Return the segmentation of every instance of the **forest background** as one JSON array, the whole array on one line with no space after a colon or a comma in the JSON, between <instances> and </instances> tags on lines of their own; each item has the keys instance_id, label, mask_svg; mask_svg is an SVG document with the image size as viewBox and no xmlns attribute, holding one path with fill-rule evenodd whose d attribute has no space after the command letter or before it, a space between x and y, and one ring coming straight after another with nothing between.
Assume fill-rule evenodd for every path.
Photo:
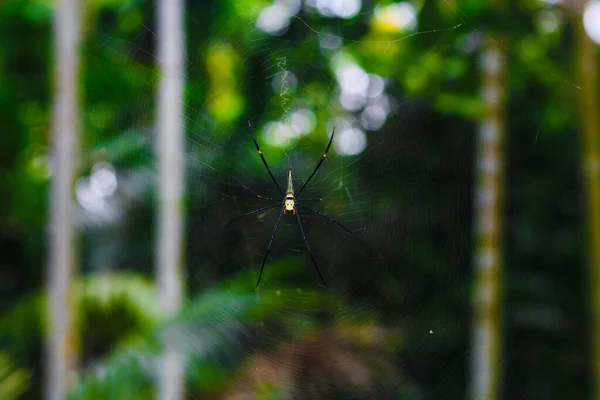
<instances>
[{"instance_id":1,"label":"forest background","mask_svg":"<svg viewBox=\"0 0 600 400\"><path fill-rule=\"evenodd\" d=\"M572 0L415 0L411 1L309 0L172 1L116 0L63 1L5 0L0 5L0 170L3 194L0 198L0 399L367 398L446 399L551 399L600 398L600 172L598 54L600 38L600 2ZM263 258L281 208L261 211L227 224L233 217L279 201L281 197L254 148L252 129L280 188L286 189L288 169L293 171L296 191L305 184L336 129L329 155L302 194L317 199L303 204L336 219L353 233L306 209L283 216L256 288ZM277 198L269 203L255 195ZM297 224L302 225L310 251Z\"/></svg>"}]
</instances>

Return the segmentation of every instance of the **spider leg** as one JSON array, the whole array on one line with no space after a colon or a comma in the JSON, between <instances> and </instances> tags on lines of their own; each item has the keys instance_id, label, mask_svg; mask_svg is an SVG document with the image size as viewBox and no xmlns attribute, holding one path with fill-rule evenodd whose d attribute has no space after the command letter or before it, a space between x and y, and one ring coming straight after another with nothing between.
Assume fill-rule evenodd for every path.
<instances>
[{"instance_id":1,"label":"spider leg","mask_svg":"<svg viewBox=\"0 0 600 400\"><path fill-rule=\"evenodd\" d=\"M352 234L354 234L354 233L340 223L334 219L328 216L327 215L315 210L304 206L300 204L296 204L300 207L306 210L316 214L336 224L343 229L348 232Z\"/></svg>"},{"instance_id":2,"label":"spider leg","mask_svg":"<svg viewBox=\"0 0 600 400\"><path fill-rule=\"evenodd\" d=\"M242 184L241 185L242 187L247 190L254 193L257 197L261 199L275 201L279 200L280 199L276 199L268 197L263 196L253 191L253 190Z\"/></svg>"},{"instance_id":3,"label":"spider leg","mask_svg":"<svg viewBox=\"0 0 600 400\"><path fill-rule=\"evenodd\" d=\"M258 287L260 283L265 263L269 252L276 232L280 223L281 217L282 219L283 211L285 210L285 206L283 206L279 216L276 222L275 227L272 234L266 251L263 258L261 267L258 279L256 286Z\"/></svg>"},{"instance_id":4,"label":"spider leg","mask_svg":"<svg viewBox=\"0 0 600 400\"><path fill-rule=\"evenodd\" d=\"M305 182L298 192L296 193L296 197L298 197L303 190L313 177L322 164L326 157L331 146L335 132L335 127L334 127L331 138L330 139L325 151L313 172Z\"/></svg>"},{"instance_id":5,"label":"spider leg","mask_svg":"<svg viewBox=\"0 0 600 400\"><path fill-rule=\"evenodd\" d=\"M263 196L259 194L256 194L257 197L264 200L275 201L279 201L279 199L272 198Z\"/></svg>"},{"instance_id":6,"label":"spider leg","mask_svg":"<svg viewBox=\"0 0 600 400\"><path fill-rule=\"evenodd\" d=\"M265 207L262 207L253 211L248 212L238 216L229 221L225 224L223 225L227 225L238 219L255 214L264 210L270 209L281 205L281 203L277 203L279 204L270 205Z\"/></svg>"},{"instance_id":7,"label":"spider leg","mask_svg":"<svg viewBox=\"0 0 600 400\"><path fill-rule=\"evenodd\" d=\"M301 221L299 213L296 209L294 206L294 208L295 214L298 220L298 221L303 239L308 251L311 258L314 264L318 274L322 282L325 287L328 287L324 279L323 278L319 269L316 261L310 248L305 235Z\"/></svg>"},{"instance_id":8,"label":"spider leg","mask_svg":"<svg viewBox=\"0 0 600 400\"><path fill-rule=\"evenodd\" d=\"M300 199L296 198L296 201L321 201L324 199L322 198L304 198Z\"/></svg>"},{"instance_id":9,"label":"spider leg","mask_svg":"<svg viewBox=\"0 0 600 400\"><path fill-rule=\"evenodd\" d=\"M252 138L258 153L260 155L261 159L269 174L276 186L281 195L284 196L284 194L277 182L268 165L255 137L254 129L253 128L250 121L248 121L248 124L250 128L252 136Z\"/></svg>"}]
</instances>

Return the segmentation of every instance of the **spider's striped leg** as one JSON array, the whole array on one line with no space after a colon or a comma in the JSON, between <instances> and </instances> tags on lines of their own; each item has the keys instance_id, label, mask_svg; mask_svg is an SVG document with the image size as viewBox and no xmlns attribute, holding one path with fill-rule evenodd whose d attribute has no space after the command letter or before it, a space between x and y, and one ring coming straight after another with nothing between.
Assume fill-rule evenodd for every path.
<instances>
[{"instance_id":1,"label":"spider's striped leg","mask_svg":"<svg viewBox=\"0 0 600 400\"><path fill-rule=\"evenodd\" d=\"M269 167L256 139L254 131L250 121L248 121L248 124L250 128L252 136L252 138L258 153L272 180L275 184L279 192L283 197L284 195Z\"/></svg>"},{"instance_id":2,"label":"spider's striped leg","mask_svg":"<svg viewBox=\"0 0 600 400\"><path fill-rule=\"evenodd\" d=\"M266 200L275 201L280 200L278 199L272 198L263 196L258 193L254 192L253 190L242 184L241 185L242 187L247 190L254 193L258 198Z\"/></svg>"},{"instance_id":3,"label":"spider's striped leg","mask_svg":"<svg viewBox=\"0 0 600 400\"><path fill-rule=\"evenodd\" d=\"M340 223L334 219L316 210L307 207L300 204L296 204L300 207L306 210L316 214L336 224L343 229L348 232L352 234L354 234L354 233Z\"/></svg>"},{"instance_id":4,"label":"spider's striped leg","mask_svg":"<svg viewBox=\"0 0 600 400\"><path fill-rule=\"evenodd\" d=\"M377 251L373 249L371 245L362 239L358 237L356 233L350 230L334 219L330 217L325 214L297 203L295 204L301 208L316 214L334 223L347 232L353 235L353 237L358 239L365 247L366 245L366 250L370 257L377 256Z\"/></svg>"},{"instance_id":5,"label":"spider's striped leg","mask_svg":"<svg viewBox=\"0 0 600 400\"><path fill-rule=\"evenodd\" d=\"M259 212L273 208L281 205L281 203L276 203L278 204L269 205L271 206L262 207L253 211L248 212L238 216L229 221L225 224L223 225L227 225L238 219L255 214Z\"/></svg>"},{"instance_id":6,"label":"spider's striped leg","mask_svg":"<svg viewBox=\"0 0 600 400\"><path fill-rule=\"evenodd\" d=\"M257 193L256 196L261 199L265 200L274 201L278 201L279 199L272 198L263 196Z\"/></svg>"},{"instance_id":7,"label":"spider's striped leg","mask_svg":"<svg viewBox=\"0 0 600 400\"><path fill-rule=\"evenodd\" d=\"M334 127L331 138L330 139L325 151L321 157L321 158L316 167L312 173L309 177L304 183L300 190L296 193L296 197L298 197L303 190L313 177L322 164L326 157L332 143L335 132L335 127Z\"/></svg>"},{"instance_id":8,"label":"spider's striped leg","mask_svg":"<svg viewBox=\"0 0 600 400\"><path fill-rule=\"evenodd\" d=\"M316 268L318 274L324 286L327 287L327 285L321 274L316 261L310 248L305 235L301 221L299 213L295 207L294 208L295 214L298 220L298 221L303 239L308 251L311 258Z\"/></svg>"},{"instance_id":9,"label":"spider's striped leg","mask_svg":"<svg viewBox=\"0 0 600 400\"><path fill-rule=\"evenodd\" d=\"M258 279L256 286L258 287L259 286L263 271L266 260L269 252L276 232L280 223L283 213L285 209L285 206L283 206L279 216L276 222L275 227L271 236L267 249L263 258L261 267Z\"/></svg>"}]
</instances>

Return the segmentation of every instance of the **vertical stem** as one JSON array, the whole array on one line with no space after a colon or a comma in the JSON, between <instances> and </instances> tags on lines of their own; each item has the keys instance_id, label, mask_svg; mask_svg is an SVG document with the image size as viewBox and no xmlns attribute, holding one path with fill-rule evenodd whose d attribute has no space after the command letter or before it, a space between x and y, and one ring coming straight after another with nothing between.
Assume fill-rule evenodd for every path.
<instances>
[{"instance_id":1,"label":"vertical stem","mask_svg":"<svg viewBox=\"0 0 600 400\"><path fill-rule=\"evenodd\" d=\"M580 111L583 154L582 163L582 171L586 194L586 211L588 227L588 259L590 270L590 284L593 319L592 337L595 398L600 398L600 146L600 121L598 115L600 108L598 96L598 68L597 55L594 44L586 34L582 17L585 1L577 1L577 11L575 15L575 56L578 78L581 89L579 93L579 107Z\"/></svg>"},{"instance_id":2,"label":"vertical stem","mask_svg":"<svg viewBox=\"0 0 600 400\"><path fill-rule=\"evenodd\" d=\"M183 5L181 0L159 0L157 13L158 23L158 58L160 65L161 78L158 96L157 133L157 150L159 161L159 186L158 257L158 292L159 306L166 318L179 311L182 299L183 229L184 224L183 213L184 170L183 155L184 133L182 112L184 44L183 21ZM163 355L159 383L159 400L178 400L183 398L183 361L182 354L174 348L168 336L165 340L165 351Z\"/></svg>"},{"instance_id":3,"label":"vertical stem","mask_svg":"<svg viewBox=\"0 0 600 400\"><path fill-rule=\"evenodd\" d=\"M78 123L78 98L77 91L79 64L80 26L80 8L78 0L62 0L57 3L54 18L55 54L55 90L52 132L52 159L53 173L51 186L48 269L48 290L49 300L48 319L49 325L47 349L45 398L49 400L62 400L66 393L69 373L75 368L76 343L74 339L73 316L69 306L69 288L72 274L75 267L74 245L75 235L73 216L73 190L76 170L75 165Z\"/></svg>"},{"instance_id":4,"label":"vertical stem","mask_svg":"<svg viewBox=\"0 0 600 400\"><path fill-rule=\"evenodd\" d=\"M475 236L476 240L474 258L475 287L472 355L472 399L491 400L498 399L501 373L501 336L502 322L501 297L502 276L501 272L502 234L502 209L504 170L505 102L506 51L497 38L490 37L482 56L483 96L487 109L480 124L477 140L475 205Z\"/></svg>"}]
</instances>

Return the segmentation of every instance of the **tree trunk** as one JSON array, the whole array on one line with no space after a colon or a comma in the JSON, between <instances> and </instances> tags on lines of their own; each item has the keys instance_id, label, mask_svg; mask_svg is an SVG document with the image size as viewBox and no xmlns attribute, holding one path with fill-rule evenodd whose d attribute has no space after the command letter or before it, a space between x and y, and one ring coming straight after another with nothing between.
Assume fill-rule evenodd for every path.
<instances>
[{"instance_id":1,"label":"tree trunk","mask_svg":"<svg viewBox=\"0 0 600 400\"><path fill-rule=\"evenodd\" d=\"M475 220L474 285L475 289L472 352L472 398L476 400L494 400L499 398L499 393L501 374L501 336L502 322L501 297L502 276L501 272L502 238L502 212L504 160L505 115L506 59L506 49L498 37L489 37L482 57L481 68L483 79L483 98L486 110L480 123L477 140L475 198Z\"/></svg>"},{"instance_id":2,"label":"tree trunk","mask_svg":"<svg viewBox=\"0 0 600 400\"><path fill-rule=\"evenodd\" d=\"M184 125L182 112L184 44L183 21L183 6L181 0L159 0L157 14L158 22L158 59L160 64L161 78L158 97L157 134L157 149L159 165L159 213L157 241L158 255L158 274L157 281L159 306L166 317L174 315L180 308L182 297L182 282L184 207L183 201L184 181ZM165 337L165 351L161 361L159 385L159 400L180 400L183 396L183 374L184 370L183 355L175 348L176 344Z\"/></svg>"},{"instance_id":3,"label":"tree trunk","mask_svg":"<svg viewBox=\"0 0 600 400\"><path fill-rule=\"evenodd\" d=\"M598 97L598 65L595 45L587 35L584 28L582 17L585 1L577 1L574 26L575 30L575 58L578 76L577 81L581 88L578 92L579 96L579 108L581 112L581 126L583 154L582 163L582 171L586 194L586 218L588 222L588 257L590 269L590 285L593 317L592 326L592 337L595 398L600 398L600 150L599 146L600 124L598 116L600 103Z\"/></svg>"},{"instance_id":4,"label":"tree trunk","mask_svg":"<svg viewBox=\"0 0 600 400\"><path fill-rule=\"evenodd\" d=\"M78 83L80 32L80 2L76 0L61 0L56 6L54 18L55 50L55 86L54 109L51 144L52 142L52 168L53 172L51 185L48 268L48 294L49 298L48 319L49 324L47 349L45 398L49 400L61 400L65 397L69 375L75 369L77 342L74 327L73 314L70 309L69 292L70 283L75 267L75 231L73 217L73 191L76 169L78 118L78 98L77 87Z\"/></svg>"}]
</instances>

